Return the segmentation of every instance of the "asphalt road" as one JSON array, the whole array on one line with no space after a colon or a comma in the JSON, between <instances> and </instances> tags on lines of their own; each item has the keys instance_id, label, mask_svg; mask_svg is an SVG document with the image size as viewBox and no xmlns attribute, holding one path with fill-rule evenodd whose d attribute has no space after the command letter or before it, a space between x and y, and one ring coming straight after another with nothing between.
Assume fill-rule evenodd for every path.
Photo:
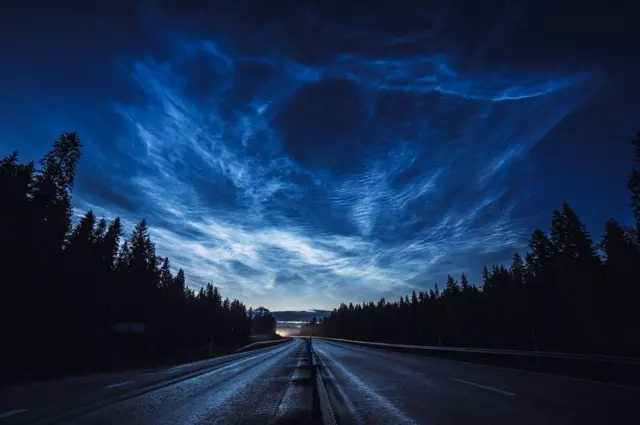
<instances>
[{"instance_id":1,"label":"asphalt road","mask_svg":"<svg viewBox=\"0 0 640 425\"><path fill-rule=\"evenodd\" d=\"M335 414L341 424L471 424L475 425L496 424L640 424L640 390L631 388L487 366L428 358L419 356L314 339L313 349L321 366L321 374Z\"/></svg>"},{"instance_id":2,"label":"asphalt road","mask_svg":"<svg viewBox=\"0 0 640 425\"><path fill-rule=\"evenodd\" d=\"M305 343L301 340L294 340L276 346L151 372L145 371L93 376L6 388L0 391L0 424L41 424L89 425L116 424L120 425L207 424L221 424L306 423L312 410L312 389Z\"/></svg>"},{"instance_id":3,"label":"asphalt road","mask_svg":"<svg viewBox=\"0 0 640 425\"><path fill-rule=\"evenodd\" d=\"M639 424L640 390L573 379L437 359L314 339L313 348L332 409L340 424L474 424ZM310 363L303 339L295 339L280 345L160 370L92 376L10 387L0 389L0 424L24 425L57 424L71 425L260 424L311 424L314 405Z\"/></svg>"}]
</instances>

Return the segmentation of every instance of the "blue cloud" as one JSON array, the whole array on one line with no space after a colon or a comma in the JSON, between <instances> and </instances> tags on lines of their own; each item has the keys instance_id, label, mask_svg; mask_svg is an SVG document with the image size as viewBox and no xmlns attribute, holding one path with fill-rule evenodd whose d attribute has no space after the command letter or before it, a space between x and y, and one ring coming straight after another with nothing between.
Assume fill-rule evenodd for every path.
<instances>
[{"instance_id":1,"label":"blue cloud","mask_svg":"<svg viewBox=\"0 0 640 425\"><path fill-rule=\"evenodd\" d=\"M303 277L296 273L285 270L277 271L274 281L274 285L288 285L295 286L307 284L307 281Z\"/></svg>"},{"instance_id":2,"label":"blue cloud","mask_svg":"<svg viewBox=\"0 0 640 425\"><path fill-rule=\"evenodd\" d=\"M360 63L358 79L347 80L294 78L286 66L279 72L266 72L253 100L235 93L246 89L235 66L243 63L212 43L184 42L171 61L159 62L150 57L133 60L126 69L135 89L145 94L145 102L116 102L114 109L128 126L136 167L127 178L130 190L148 210L158 248L186 270L195 286L211 280L248 299L270 298L313 300L314 306L329 306L346 297L375 298L381 293L407 290L409 284L426 285L446 273L469 270L468 253L502 253L519 248L529 229L510 220L518 199L503 202L505 189L499 177L577 104L556 93L571 89L570 84L527 85L526 78L479 93L472 82L454 81L448 85L406 73L410 63L396 64L398 79L422 81L421 89L411 88L412 98L391 99L411 117L384 116L375 104L388 101L388 90L407 91L407 87L389 79L393 74L378 61L371 65L384 79L368 76ZM350 75L343 57L317 71L325 75ZM103 204L124 207L121 202L98 190L87 191L101 198ZM508 95L518 106L500 103ZM422 111L423 124L413 124ZM536 117L535 125L529 124L533 113ZM295 283L295 293L286 291ZM481 143L482 152L473 151Z\"/></svg>"},{"instance_id":3,"label":"blue cloud","mask_svg":"<svg viewBox=\"0 0 640 425\"><path fill-rule=\"evenodd\" d=\"M417 12L380 23L370 10L359 17L337 17L321 9L264 10L258 32L252 20L232 7L219 9L217 22L200 27L197 14L187 14L187 26L172 25L167 16L184 16L182 8L168 3L164 12L143 13L149 46L127 50L100 64L95 100L87 98L81 106L60 101L62 122L78 125L87 147L74 200L79 213L89 208L109 218L119 214L128 228L145 215L159 252L185 271L190 284L196 288L210 281L251 305L267 304L271 309L333 308L340 301L359 301L400 295L413 288L425 288L449 274L467 272L476 283L483 264L508 260L514 250L522 250L543 209L531 200L544 196L531 181L542 172L531 163L532 152L570 116L589 103L602 77L583 55L578 66L562 66L561 55L549 54L533 65L503 45L518 28L511 13L491 29L463 35L451 13ZM37 129L38 134L51 134L67 129L52 126L55 116L48 114ZM14 124L8 131L28 134L25 124ZM43 86L40 102L46 102Z\"/></svg>"}]
</instances>

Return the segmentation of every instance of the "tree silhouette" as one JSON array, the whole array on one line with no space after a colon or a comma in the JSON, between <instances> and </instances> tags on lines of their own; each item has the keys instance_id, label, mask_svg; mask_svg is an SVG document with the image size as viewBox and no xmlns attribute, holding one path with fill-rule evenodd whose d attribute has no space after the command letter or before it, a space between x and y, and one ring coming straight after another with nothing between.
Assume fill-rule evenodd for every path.
<instances>
[{"instance_id":1,"label":"tree silhouette","mask_svg":"<svg viewBox=\"0 0 640 425\"><path fill-rule=\"evenodd\" d=\"M266 308L261 306L253 311L252 322L252 329L254 333L259 334L264 334L271 335L275 334L276 330L276 321L269 310Z\"/></svg>"},{"instance_id":2,"label":"tree silhouette","mask_svg":"<svg viewBox=\"0 0 640 425\"><path fill-rule=\"evenodd\" d=\"M109 370L161 361L177 361L203 357L247 342L252 322L243 303L237 300L222 300L220 293L211 283L199 297L188 285L182 268L173 276L169 259L158 257L145 219L138 222L126 240L122 241L123 227L118 217L109 222L88 211L72 225L71 197L81 145L76 133L64 133L54 142L51 150L40 160L38 169L31 163L21 164L16 151L0 159L0 253L5 265L0 283L0 324L3 336L3 361L0 367L0 377L7 379L39 378L83 371ZM129 329L129 322L138 322L144 325L140 334L122 333L122 329Z\"/></svg>"},{"instance_id":3,"label":"tree silhouette","mask_svg":"<svg viewBox=\"0 0 640 425\"><path fill-rule=\"evenodd\" d=\"M566 202L552 214L550 232L537 229L533 232L524 258L516 252L508 269L501 265L483 268L481 285L471 285L463 274L458 281L449 274L443 292L439 291L437 283L430 291L411 292L411 302L405 297L394 303L389 303L383 297L378 303L342 304L327 317L320 320L320 332L326 336L398 343L558 351L589 352L640 356L640 310L636 305L636 288L640 274L640 173L634 169L627 183L631 194L631 204L636 222L634 227L625 228L614 220L607 221L601 241L596 245L577 214ZM633 141L636 162L640 162L640 131Z\"/></svg>"},{"instance_id":4,"label":"tree silhouette","mask_svg":"<svg viewBox=\"0 0 640 425\"><path fill-rule=\"evenodd\" d=\"M165 257L160 268L159 283L160 288L166 292L172 290L174 278L172 274L168 257Z\"/></svg>"},{"instance_id":5,"label":"tree silhouette","mask_svg":"<svg viewBox=\"0 0 640 425\"><path fill-rule=\"evenodd\" d=\"M640 232L640 171L634 168L632 171L628 181L628 187L630 191L631 203L632 208L636 222L636 232ZM640 164L640 131L638 131L632 142L634 146L634 161Z\"/></svg>"}]
</instances>

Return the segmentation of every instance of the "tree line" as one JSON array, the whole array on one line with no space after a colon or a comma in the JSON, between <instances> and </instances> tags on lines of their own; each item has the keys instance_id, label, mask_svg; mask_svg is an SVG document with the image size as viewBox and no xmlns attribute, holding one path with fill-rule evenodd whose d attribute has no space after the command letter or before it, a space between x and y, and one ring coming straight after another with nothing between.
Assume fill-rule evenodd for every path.
<instances>
[{"instance_id":1,"label":"tree line","mask_svg":"<svg viewBox=\"0 0 640 425\"><path fill-rule=\"evenodd\" d=\"M150 360L179 360L207 356L247 342L251 329L255 328L261 333L275 333L275 320L265 308L256 314L239 301L223 298L218 288L210 283L196 292L187 286L184 271L172 269L169 259L158 256L145 219L138 222L128 237L124 239L122 222L117 216L109 221L88 211L73 225L71 196L82 145L76 133L64 133L53 143L53 147L39 162L39 168L33 162L21 163L16 151L0 160L0 257L2 264L0 287L0 316L3 344L2 378L11 379L35 378L77 372L114 369L144 364Z\"/></svg>"},{"instance_id":2,"label":"tree line","mask_svg":"<svg viewBox=\"0 0 640 425\"><path fill-rule=\"evenodd\" d=\"M394 302L383 299L376 303L342 304L312 330L326 336L393 343L610 354L640 356L640 310L637 303L640 274L640 170L634 167L628 181L635 226L625 227L612 218L606 222L599 242L595 243L575 211L566 203L552 213L550 230L534 230L529 242L529 249L523 257L516 251L510 266L496 265L484 268L481 286L471 285L464 273L459 280L450 275L442 289L436 284L433 289L411 293ZM636 163L640 164L640 131L633 141Z\"/></svg>"}]
</instances>

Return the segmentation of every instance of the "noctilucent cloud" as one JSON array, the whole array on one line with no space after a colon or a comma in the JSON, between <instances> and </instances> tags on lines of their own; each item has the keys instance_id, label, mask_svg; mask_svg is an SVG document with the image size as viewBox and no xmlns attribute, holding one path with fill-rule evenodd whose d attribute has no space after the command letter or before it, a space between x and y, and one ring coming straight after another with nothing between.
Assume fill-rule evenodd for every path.
<instances>
[{"instance_id":1,"label":"noctilucent cloud","mask_svg":"<svg viewBox=\"0 0 640 425\"><path fill-rule=\"evenodd\" d=\"M484 264L509 262L514 250L523 251L534 227L548 228L551 211L566 199L579 213L596 239L610 216L627 223L630 213L625 185L632 164L630 139L640 125L639 52L640 29L631 6L602 9L581 1L579 11L560 1L482 2L470 1L426 2L130 2L135 6L49 5L12 5L1 19L0 144L5 153L18 148L23 159L38 159L62 131L78 131L85 145L73 199L77 216L90 209L100 216L120 216L128 229L145 216L160 255L169 257L174 268L184 267L189 285L197 289L211 280L227 296L275 310L330 309L342 302L397 298L414 288L422 289L464 272L477 284Z\"/></svg>"}]
</instances>

